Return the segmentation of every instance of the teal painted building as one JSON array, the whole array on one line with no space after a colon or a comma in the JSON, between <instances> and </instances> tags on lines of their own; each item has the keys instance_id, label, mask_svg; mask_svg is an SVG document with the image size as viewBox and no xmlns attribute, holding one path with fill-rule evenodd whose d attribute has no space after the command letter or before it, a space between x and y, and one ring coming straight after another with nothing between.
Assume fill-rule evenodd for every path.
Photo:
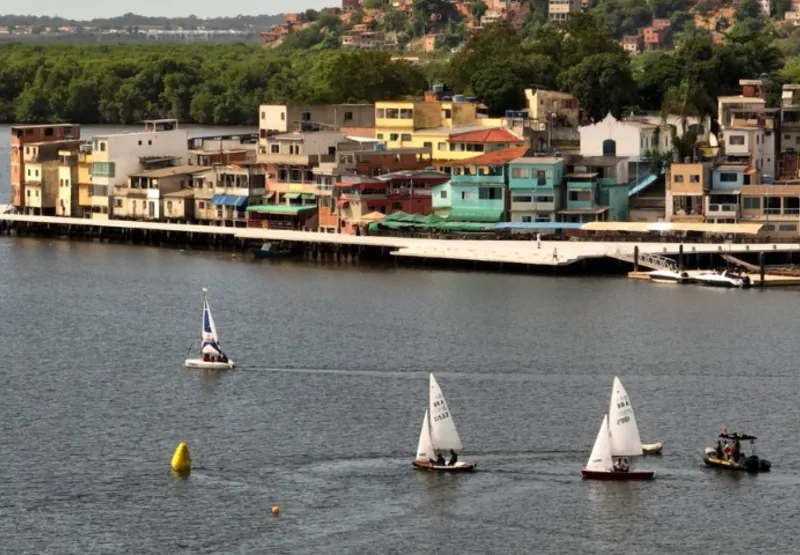
<instances>
[{"instance_id":1,"label":"teal painted building","mask_svg":"<svg viewBox=\"0 0 800 555\"><path fill-rule=\"evenodd\" d=\"M509 175L508 184L510 200L509 207L509 221L520 223L549 222L558 221L558 212L563 208L564 194L565 160L561 157L543 156L529 156L516 159L509 164Z\"/></svg>"},{"instance_id":2,"label":"teal painted building","mask_svg":"<svg viewBox=\"0 0 800 555\"><path fill-rule=\"evenodd\" d=\"M585 157L574 163L572 170L566 177L566 200L564 208L559 211L562 222L586 223L596 221L627 221L629 214L629 191L627 158L602 156L600 157Z\"/></svg>"},{"instance_id":3,"label":"teal painted building","mask_svg":"<svg viewBox=\"0 0 800 555\"><path fill-rule=\"evenodd\" d=\"M509 173L509 163L524 154L528 148L512 148L485 154L468 160L450 162L445 168L449 172L451 177L449 181L441 185L434 186L432 190L432 205L433 213L446 218L450 221L493 223L507 221L509 198L508 191Z\"/></svg>"}]
</instances>

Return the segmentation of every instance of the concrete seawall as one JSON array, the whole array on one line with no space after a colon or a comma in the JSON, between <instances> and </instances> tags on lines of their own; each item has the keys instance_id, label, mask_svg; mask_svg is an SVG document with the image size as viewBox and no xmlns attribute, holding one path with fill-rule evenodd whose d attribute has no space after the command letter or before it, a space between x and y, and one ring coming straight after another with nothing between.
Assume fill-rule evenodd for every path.
<instances>
[{"instance_id":1,"label":"concrete seawall","mask_svg":"<svg viewBox=\"0 0 800 555\"><path fill-rule=\"evenodd\" d=\"M422 263L441 263L475 268L485 266L503 269L522 269L574 273L580 273L593 267L612 273L625 273L633 269L630 260L636 247L639 254L675 258L681 249L679 242L627 242L598 240L552 241L508 240L478 239L434 239L368 235L362 236L313 232L175 224L118 220L93 220L77 218L0 214L0 230L7 234L15 233L19 236L45 237L206 249L227 249L241 251L266 241L289 243L296 249L312 256L330 254L351 259L374 258ZM771 260L790 264L793 260L793 252L800 250L798 243L684 243L684 262L687 267L710 267L718 262L722 255L736 255L748 259L764 251Z\"/></svg>"}]
</instances>

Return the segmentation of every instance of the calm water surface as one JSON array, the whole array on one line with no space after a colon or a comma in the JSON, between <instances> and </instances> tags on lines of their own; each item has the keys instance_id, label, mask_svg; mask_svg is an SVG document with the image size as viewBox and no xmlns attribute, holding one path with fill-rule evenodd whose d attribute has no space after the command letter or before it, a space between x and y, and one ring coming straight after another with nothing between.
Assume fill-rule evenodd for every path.
<instances>
[{"instance_id":1,"label":"calm water surface","mask_svg":"<svg viewBox=\"0 0 800 555\"><path fill-rule=\"evenodd\" d=\"M800 466L797 381L797 291L722 291L604 279L557 279L511 275L257 263L216 254L40 240L0 239L0 377L5 388L0 410L0 550L9 553L695 553L724 544L729 553L794 553ZM665 455L644 461L658 473L654 483L594 483L579 477L608 403L613 375L621 376L634 403L644 441L665 441ZM436 372L462 436L465 459L477 461L480 471L470 475L435 475L411 470L431 371ZM761 436L761 451L774 462L772 474L755 476L724 474L703 467L699 454L723 425ZM200 331L201 287L208 287L223 343L241 368L227 374L205 375L184 371L182 361ZM180 440L190 444L195 470L187 480L172 478L168 461ZM275 503L283 510L279 519L269 515Z\"/></svg>"}]
</instances>

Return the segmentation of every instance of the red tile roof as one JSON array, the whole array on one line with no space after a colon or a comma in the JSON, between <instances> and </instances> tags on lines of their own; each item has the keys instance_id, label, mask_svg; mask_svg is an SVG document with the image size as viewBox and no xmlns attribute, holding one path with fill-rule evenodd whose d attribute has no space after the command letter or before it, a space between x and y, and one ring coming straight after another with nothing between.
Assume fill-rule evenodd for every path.
<instances>
[{"instance_id":1,"label":"red tile roof","mask_svg":"<svg viewBox=\"0 0 800 555\"><path fill-rule=\"evenodd\" d=\"M505 164L522 157L529 151L528 146L524 147L514 147L483 154L475 157L463 160L449 162L447 165L452 166L481 165L494 165Z\"/></svg>"},{"instance_id":2,"label":"red tile roof","mask_svg":"<svg viewBox=\"0 0 800 555\"><path fill-rule=\"evenodd\" d=\"M505 129L499 128L492 128L490 129L468 132L451 136L449 141L456 141L468 143L519 143L523 140Z\"/></svg>"}]
</instances>

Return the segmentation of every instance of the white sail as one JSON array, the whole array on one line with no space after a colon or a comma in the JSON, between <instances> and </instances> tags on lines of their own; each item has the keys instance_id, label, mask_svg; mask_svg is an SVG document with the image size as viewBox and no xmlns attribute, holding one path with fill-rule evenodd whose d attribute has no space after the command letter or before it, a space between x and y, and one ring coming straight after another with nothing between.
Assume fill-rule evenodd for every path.
<instances>
[{"instance_id":1,"label":"white sail","mask_svg":"<svg viewBox=\"0 0 800 555\"><path fill-rule=\"evenodd\" d=\"M611 436L609 432L608 419L608 414L604 415L603 420L587 464L585 469L597 472L606 472L612 470L611 441Z\"/></svg>"},{"instance_id":2,"label":"white sail","mask_svg":"<svg viewBox=\"0 0 800 555\"><path fill-rule=\"evenodd\" d=\"M212 343L216 345L220 342L219 341L214 320L210 310L210 307L206 296L204 294L203 314L203 318L201 332L203 342Z\"/></svg>"},{"instance_id":3,"label":"white sail","mask_svg":"<svg viewBox=\"0 0 800 555\"><path fill-rule=\"evenodd\" d=\"M438 450L452 450L458 453L462 448L462 444L453 419L441 390L432 373L431 372L430 377L429 404L428 410L430 419L431 435L431 439L433 447Z\"/></svg>"},{"instance_id":4,"label":"white sail","mask_svg":"<svg viewBox=\"0 0 800 555\"><path fill-rule=\"evenodd\" d=\"M429 462L434 456L434 449L431 441L430 426L428 418L428 412L426 409L416 454L416 460L423 462Z\"/></svg>"},{"instance_id":5,"label":"white sail","mask_svg":"<svg viewBox=\"0 0 800 555\"><path fill-rule=\"evenodd\" d=\"M642 455L642 444L632 405L628 396L619 378L615 377L613 383L611 400L608 415L609 427L611 438L611 453L613 457L630 457Z\"/></svg>"}]
</instances>

